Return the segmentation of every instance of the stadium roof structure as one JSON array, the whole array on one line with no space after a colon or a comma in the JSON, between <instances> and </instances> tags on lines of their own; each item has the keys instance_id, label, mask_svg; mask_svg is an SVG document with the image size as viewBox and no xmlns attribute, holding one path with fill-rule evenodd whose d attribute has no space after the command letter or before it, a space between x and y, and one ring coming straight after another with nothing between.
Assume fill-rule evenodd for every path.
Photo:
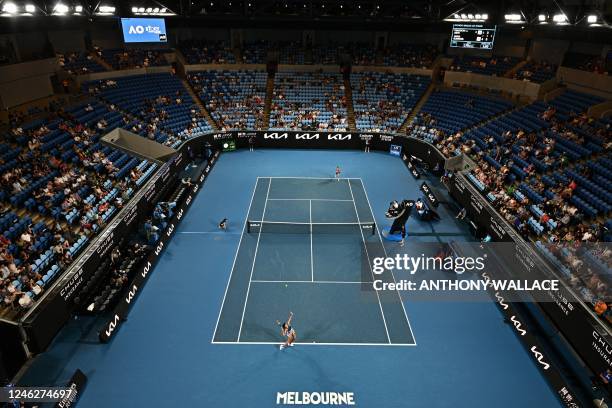
<instances>
[{"instance_id":1,"label":"stadium roof structure","mask_svg":"<svg viewBox=\"0 0 612 408\"><path fill-rule=\"evenodd\" d=\"M185 17L228 16L239 16L253 18L263 17L356 18L365 20L388 19L408 19L438 22L455 14L486 14L492 21L501 20L509 13L517 13L523 16L526 22L537 21L540 15L566 14L570 23L579 22L584 16L595 13L605 18L612 16L612 3L604 0L511 0L507 1L475 0L302 0L127 0L0 0L0 5L13 4L25 11L25 6L29 5L34 14L53 15L59 4L67 6L70 10L79 6L79 14L94 16L99 14L100 8L111 7L116 10L109 14L126 16L133 13L135 9L157 9L157 13L162 9L170 14Z\"/></svg>"}]
</instances>

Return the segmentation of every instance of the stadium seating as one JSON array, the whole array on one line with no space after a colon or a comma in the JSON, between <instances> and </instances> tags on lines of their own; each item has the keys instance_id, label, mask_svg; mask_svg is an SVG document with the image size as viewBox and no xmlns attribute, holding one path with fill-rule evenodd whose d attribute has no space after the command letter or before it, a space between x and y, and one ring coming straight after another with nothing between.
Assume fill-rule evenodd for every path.
<instances>
[{"instance_id":1,"label":"stadium seating","mask_svg":"<svg viewBox=\"0 0 612 408\"><path fill-rule=\"evenodd\" d=\"M439 91L431 94L429 98L423 107L421 111L432 116L437 122L436 127L442 130L448 134L451 134L476 124L510 109L513 105L506 100L480 96L478 95L452 91Z\"/></svg>"},{"instance_id":2,"label":"stadium seating","mask_svg":"<svg viewBox=\"0 0 612 408\"><path fill-rule=\"evenodd\" d=\"M179 45L179 48L186 60L187 64L232 64L236 63L236 59L234 53L227 43L222 41L216 42L211 42L191 40L183 42Z\"/></svg>"},{"instance_id":3,"label":"stadium seating","mask_svg":"<svg viewBox=\"0 0 612 408\"><path fill-rule=\"evenodd\" d=\"M189 80L215 121L223 130L236 129L261 129L263 125L263 112L266 89L267 73L262 71L206 71L204 72L192 72L189 76Z\"/></svg>"},{"instance_id":4,"label":"stadium seating","mask_svg":"<svg viewBox=\"0 0 612 408\"><path fill-rule=\"evenodd\" d=\"M278 72L275 77L275 85L270 118L270 129L299 129L344 130L348 128L347 119L346 100L342 76L335 73L308 73Z\"/></svg>"},{"instance_id":5,"label":"stadium seating","mask_svg":"<svg viewBox=\"0 0 612 408\"><path fill-rule=\"evenodd\" d=\"M122 110L144 120L145 124L140 122L130 129L136 133L140 133L151 139L174 146L181 142L176 138L176 134L183 138L197 135L210 130L210 125L203 119L198 117L199 109L184 87L182 81L173 75L165 73L160 74L140 75L119 78L97 82L91 82L84 84L86 88L98 89L98 96L103 100L118 106Z\"/></svg>"},{"instance_id":6,"label":"stadium seating","mask_svg":"<svg viewBox=\"0 0 612 408\"><path fill-rule=\"evenodd\" d=\"M450 70L478 73L477 74L502 76L515 66L520 61L518 58L505 56L494 56L490 58L477 57L473 56L454 57L454 60Z\"/></svg>"},{"instance_id":7,"label":"stadium seating","mask_svg":"<svg viewBox=\"0 0 612 408\"><path fill-rule=\"evenodd\" d=\"M430 78L423 76L371 72L373 73L352 73L351 78L351 83L356 126L358 130L377 131L397 131L403 123L414 106L421 97L429 85Z\"/></svg>"},{"instance_id":8,"label":"stadium seating","mask_svg":"<svg viewBox=\"0 0 612 408\"><path fill-rule=\"evenodd\" d=\"M68 72L75 75L93 73L105 71L106 69L98 63L86 52L74 52L72 53L58 54L57 56L59 65Z\"/></svg>"}]
</instances>

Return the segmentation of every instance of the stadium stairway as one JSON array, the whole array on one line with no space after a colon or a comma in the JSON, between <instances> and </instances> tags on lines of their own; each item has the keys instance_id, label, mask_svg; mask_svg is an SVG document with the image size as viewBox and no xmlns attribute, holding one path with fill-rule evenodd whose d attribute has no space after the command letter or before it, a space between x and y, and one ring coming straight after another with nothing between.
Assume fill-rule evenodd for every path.
<instances>
[{"instance_id":1,"label":"stadium stairway","mask_svg":"<svg viewBox=\"0 0 612 408\"><path fill-rule=\"evenodd\" d=\"M429 97L436 87L433 81L432 81L417 103L413 108L398 131L398 133L405 133L408 126L413 120L420 111L424 105L427 101Z\"/></svg>"},{"instance_id":2,"label":"stadium stairway","mask_svg":"<svg viewBox=\"0 0 612 408\"><path fill-rule=\"evenodd\" d=\"M103 67L108 71L113 71L113 67L107 63L107 62L97 55L97 53L93 52L89 52L89 54L96 63Z\"/></svg>"},{"instance_id":3,"label":"stadium stairway","mask_svg":"<svg viewBox=\"0 0 612 408\"><path fill-rule=\"evenodd\" d=\"M213 129L213 130L218 131L219 127L206 108L200 98L197 94L193 89L191 85L185 78L181 78L184 87L193 100L197 105L199 107L200 111L204 116Z\"/></svg>"},{"instance_id":4,"label":"stadium stairway","mask_svg":"<svg viewBox=\"0 0 612 408\"><path fill-rule=\"evenodd\" d=\"M513 67L504 74L504 77L508 78L512 78L523 66L527 64L528 61L527 60L523 60L519 62Z\"/></svg>"},{"instance_id":5,"label":"stadium stairway","mask_svg":"<svg viewBox=\"0 0 612 408\"><path fill-rule=\"evenodd\" d=\"M269 129L270 119L270 114L273 96L275 78L274 74L269 73L267 78L266 89L266 94L264 104L264 110L263 129Z\"/></svg>"},{"instance_id":6,"label":"stadium stairway","mask_svg":"<svg viewBox=\"0 0 612 408\"><path fill-rule=\"evenodd\" d=\"M344 78L345 96L347 103L347 117L349 129L351 131L356 131L357 129L356 125L355 116L351 83L349 78Z\"/></svg>"}]
</instances>

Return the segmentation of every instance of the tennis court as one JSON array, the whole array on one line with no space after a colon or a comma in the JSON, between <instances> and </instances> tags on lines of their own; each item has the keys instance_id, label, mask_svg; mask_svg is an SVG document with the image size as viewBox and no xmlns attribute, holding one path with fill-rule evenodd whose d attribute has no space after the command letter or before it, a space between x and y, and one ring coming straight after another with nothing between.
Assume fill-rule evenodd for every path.
<instances>
[{"instance_id":1,"label":"tennis court","mask_svg":"<svg viewBox=\"0 0 612 408\"><path fill-rule=\"evenodd\" d=\"M232 344L279 344L279 335L275 320L284 319L290 310L295 313L294 322L300 344L337 345L399 345L410 346L416 344L407 314L399 292L377 292L372 289L371 259L386 255L363 183L360 178L343 178L257 177L247 216L235 257L213 337L213 343ZM386 272L378 278L392 283L396 278L390 273Z\"/></svg>"}]
</instances>

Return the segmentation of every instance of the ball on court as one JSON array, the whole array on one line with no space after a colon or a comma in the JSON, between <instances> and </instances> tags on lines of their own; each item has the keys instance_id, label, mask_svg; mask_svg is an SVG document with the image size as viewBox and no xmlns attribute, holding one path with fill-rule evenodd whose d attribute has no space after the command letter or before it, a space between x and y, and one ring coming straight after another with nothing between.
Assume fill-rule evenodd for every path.
<instances>
[{"instance_id":1,"label":"ball on court","mask_svg":"<svg viewBox=\"0 0 612 408\"><path fill-rule=\"evenodd\" d=\"M288 287L288 284L285 284L285 287Z\"/></svg>"}]
</instances>

